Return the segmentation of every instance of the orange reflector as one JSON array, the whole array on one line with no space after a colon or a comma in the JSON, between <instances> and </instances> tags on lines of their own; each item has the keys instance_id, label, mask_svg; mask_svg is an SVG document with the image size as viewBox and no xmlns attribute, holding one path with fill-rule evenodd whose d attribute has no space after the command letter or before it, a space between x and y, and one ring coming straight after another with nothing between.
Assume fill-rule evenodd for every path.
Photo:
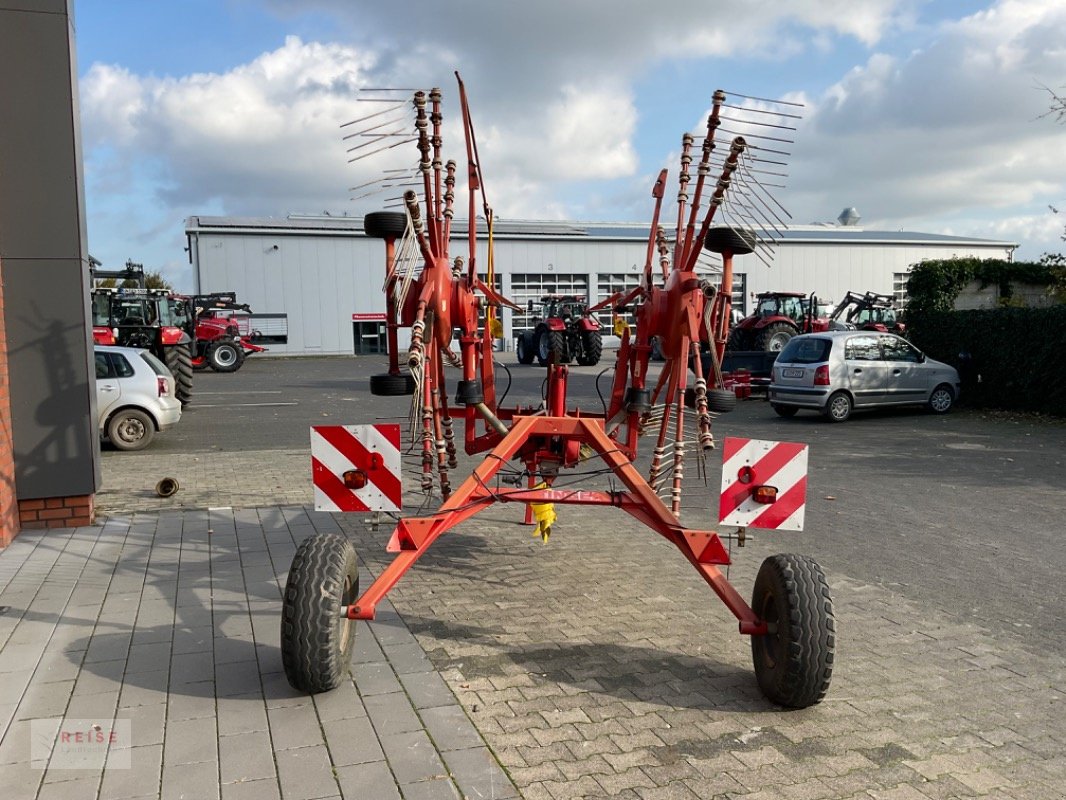
<instances>
[{"instance_id":1,"label":"orange reflector","mask_svg":"<svg viewBox=\"0 0 1066 800\"><path fill-rule=\"evenodd\" d=\"M770 504L776 501L778 491L777 487L766 485L762 485L755 488L753 498L755 502L765 504Z\"/></svg>"},{"instance_id":2,"label":"orange reflector","mask_svg":"<svg viewBox=\"0 0 1066 800\"><path fill-rule=\"evenodd\" d=\"M363 489L367 484L367 474L361 470L349 470L344 472L342 477L345 487L351 490L356 490Z\"/></svg>"}]
</instances>

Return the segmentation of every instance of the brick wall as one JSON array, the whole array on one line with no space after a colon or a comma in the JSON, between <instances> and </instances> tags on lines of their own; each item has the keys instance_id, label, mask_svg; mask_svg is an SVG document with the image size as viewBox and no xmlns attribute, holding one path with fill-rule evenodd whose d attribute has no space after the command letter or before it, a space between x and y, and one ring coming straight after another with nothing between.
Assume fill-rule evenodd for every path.
<instances>
[{"instance_id":1,"label":"brick wall","mask_svg":"<svg viewBox=\"0 0 1066 800\"><path fill-rule=\"evenodd\" d=\"M92 524L94 513L94 495L73 496L73 497L26 500L18 502L19 522L23 528L46 528L83 526Z\"/></svg>"},{"instance_id":2,"label":"brick wall","mask_svg":"<svg viewBox=\"0 0 1066 800\"><path fill-rule=\"evenodd\" d=\"M5 317L3 295L3 283L0 279L0 547L6 546L17 535L19 528L19 516L16 499L12 429L10 403L6 329L4 322Z\"/></svg>"}]
</instances>

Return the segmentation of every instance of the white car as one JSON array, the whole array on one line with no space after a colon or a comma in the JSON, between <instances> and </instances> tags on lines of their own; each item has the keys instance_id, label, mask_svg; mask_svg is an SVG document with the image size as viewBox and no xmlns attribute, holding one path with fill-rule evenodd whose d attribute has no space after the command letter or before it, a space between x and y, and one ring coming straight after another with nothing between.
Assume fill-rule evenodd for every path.
<instances>
[{"instance_id":1,"label":"white car","mask_svg":"<svg viewBox=\"0 0 1066 800\"><path fill-rule=\"evenodd\" d=\"M848 419L854 409L902 405L924 405L935 413L942 414L950 410L959 396L961 386L958 372L951 366L931 359L901 337L889 333L849 330L800 335L790 339L775 361L768 393L771 406L780 416L791 417L800 409L817 410L833 422L842 422Z\"/></svg>"},{"instance_id":2,"label":"white car","mask_svg":"<svg viewBox=\"0 0 1066 800\"><path fill-rule=\"evenodd\" d=\"M96 385L99 430L102 438L110 441L117 449L129 451L143 449L151 442L156 432L168 429L180 421L181 405L176 397L174 377L163 363L148 351L133 348L97 345L95 351Z\"/></svg>"}]
</instances>

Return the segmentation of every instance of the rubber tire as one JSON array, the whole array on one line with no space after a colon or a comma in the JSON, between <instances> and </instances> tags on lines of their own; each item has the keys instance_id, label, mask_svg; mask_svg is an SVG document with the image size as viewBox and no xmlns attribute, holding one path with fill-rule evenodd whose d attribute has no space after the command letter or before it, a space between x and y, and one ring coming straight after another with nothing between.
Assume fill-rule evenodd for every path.
<instances>
[{"instance_id":1,"label":"rubber tire","mask_svg":"<svg viewBox=\"0 0 1066 800\"><path fill-rule=\"evenodd\" d=\"M820 702L828 691L833 670L835 646L835 618L831 594L821 567L812 558L794 554L777 554L767 558L761 566L754 585L752 608L759 617L771 625L770 633L751 637L752 655L758 685L765 696L773 702L790 708L805 708Z\"/></svg>"},{"instance_id":2,"label":"rubber tire","mask_svg":"<svg viewBox=\"0 0 1066 800\"><path fill-rule=\"evenodd\" d=\"M794 406L775 404L771 404L773 409L778 416L785 418L790 418L796 415L798 408Z\"/></svg>"},{"instance_id":3,"label":"rubber tire","mask_svg":"<svg viewBox=\"0 0 1066 800\"><path fill-rule=\"evenodd\" d=\"M295 689L312 694L328 691L337 687L348 673L351 652L355 637L355 622L341 617L341 607L354 603L360 594L356 552L350 541L342 535L331 533L316 533L304 540L297 549L290 567L283 597L281 625L281 649L283 666L288 681Z\"/></svg>"},{"instance_id":4,"label":"rubber tire","mask_svg":"<svg viewBox=\"0 0 1066 800\"><path fill-rule=\"evenodd\" d=\"M736 407L737 400L735 392L727 389L709 388L707 391L707 401L709 410L716 413L727 413L733 411Z\"/></svg>"},{"instance_id":5,"label":"rubber tire","mask_svg":"<svg viewBox=\"0 0 1066 800\"><path fill-rule=\"evenodd\" d=\"M175 378L175 395L184 408L192 399L193 373L190 345L186 344L171 345L164 348L164 362Z\"/></svg>"},{"instance_id":6,"label":"rubber tire","mask_svg":"<svg viewBox=\"0 0 1066 800\"><path fill-rule=\"evenodd\" d=\"M734 328L730 333L725 346L725 351L745 351L750 349L747 341L748 337L746 331L740 328Z\"/></svg>"},{"instance_id":7,"label":"rubber tire","mask_svg":"<svg viewBox=\"0 0 1066 800\"><path fill-rule=\"evenodd\" d=\"M552 331L543 327L535 337L537 358L538 362L542 367L551 364L551 356L554 351L556 357L556 363L560 365L570 363L566 351L566 342L564 334L559 331Z\"/></svg>"},{"instance_id":8,"label":"rubber tire","mask_svg":"<svg viewBox=\"0 0 1066 800\"><path fill-rule=\"evenodd\" d=\"M941 384L933 389L926 407L934 414L945 414L949 412L953 406L954 402L954 392L948 384ZM938 394L942 398L938 400Z\"/></svg>"},{"instance_id":9,"label":"rubber tire","mask_svg":"<svg viewBox=\"0 0 1066 800\"><path fill-rule=\"evenodd\" d=\"M843 391L837 391L830 396L823 411L823 415L831 422L840 423L847 421L850 417L853 409L853 404L849 395ZM835 410L834 405L836 401L842 401L836 404Z\"/></svg>"},{"instance_id":10,"label":"rubber tire","mask_svg":"<svg viewBox=\"0 0 1066 800\"><path fill-rule=\"evenodd\" d=\"M414 394L415 388L415 378L408 373L402 373L395 375L384 373L370 376L370 391L373 396L408 396Z\"/></svg>"},{"instance_id":11,"label":"rubber tire","mask_svg":"<svg viewBox=\"0 0 1066 800\"><path fill-rule=\"evenodd\" d=\"M368 213L364 216L363 223L364 232L368 237L384 239L401 237L405 233L407 224L407 214L400 212L381 211Z\"/></svg>"},{"instance_id":12,"label":"rubber tire","mask_svg":"<svg viewBox=\"0 0 1066 800\"><path fill-rule=\"evenodd\" d=\"M243 365L243 351L240 346L230 341L221 339L213 341L209 344L205 353L205 360L215 372L230 373L237 371ZM220 359L219 353L223 354Z\"/></svg>"},{"instance_id":13,"label":"rubber tire","mask_svg":"<svg viewBox=\"0 0 1066 800\"><path fill-rule=\"evenodd\" d=\"M726 226L720 226L709 229L704 241L704 249L716 253L730 252L734 255L745 255L753 252L757 241L756 235L753 231L745 229L738 229Z\"/></svg>"},{"instance_id":14,"label":"rubber tire","mask_svg":"<svg viewBox=\"0 0 1066 800\"><path fill-rule=\"evenodd\" d=\"M516 341L516 354L519 364L530 365L536 356L535 339L533 333L526 331L519 334Z\"/></svg>"},{"instance_id":15,"label":"rubber tire","mask_svg":"<svg viewBox=\"0 0 1066 800\"><path fill-rule=\"evenodd\" d=\"M108 420L107 431L108 437L113 446L117 449L125 451L138 451L147 447L154 437L155 431L155 423L148 414L138 409L127 408L119 410ZM131 439L128 434L135 435Z\"/></svg>"},{"instance_id":16,"label":"rubber tire","mask_svg":"<svg viewBox=\"0 0 1066 800\"><path fill-rule=\"evenodd\" d=\"M756 349L768 352L780 352L791 338L797 335L795 329L786 323L780 322L768 326L761 331L758 336ZM788 334L787 338L782 342L780 348L774 348L774 341L779 335L784 333Z\"/></svg>"},{"instance_id":17,"label":"rubber tire","mask_svg":"<svg viewBox=\"0 0 1066 800\"><path fill-rule=\"evenodd\" d=\"M595 366L600 361L602 354L602 335L600 330L592 330L581 332L582 354L577 360L579 365L584 366Z\"/></svg>"}]
</instances>

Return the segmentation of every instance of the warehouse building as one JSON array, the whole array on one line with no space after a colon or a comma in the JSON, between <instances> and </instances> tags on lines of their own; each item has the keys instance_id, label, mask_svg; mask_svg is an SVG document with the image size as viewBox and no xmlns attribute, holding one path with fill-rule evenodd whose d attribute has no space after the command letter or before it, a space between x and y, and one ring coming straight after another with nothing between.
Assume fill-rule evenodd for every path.
<instances>
[{"instance_id":1,"label":"warehouse building","mask_svg":"<svg viewBox=\"0 0 1066 800\"><path fill-rule=\"evenodd\" d=\"M384 247L382 241L365 236L360 217L290 215L286 218L190 217L186 225L196 293L232 291L255 312L251 323L272 354L370 354L384 351ZM854 210L846 210L839 225L794 226L773 234L773 245L734 259L733 305L745 313L753 308L755 295L765 291L815 292L822 301L836 301L849 291L889 294L904 302L909 268L923 260L968 257L1010 259L1017 245L1011 242L911 232L867 231L855 224ZM546 294L584 295L593 302L637 285L647 254L648 224L499 221L494 227L495 279L505 295L523 307ZM511 350L516 333L531 328L531 315L504 309L502 347ZM467 255L465 220L453 223L452 255ZM697 269L713 280L719 265L717 256L703 252ZM483 273L487 263L487 238L482 230L478 237L478 265Z\"/></svg>"}]
</instances>

